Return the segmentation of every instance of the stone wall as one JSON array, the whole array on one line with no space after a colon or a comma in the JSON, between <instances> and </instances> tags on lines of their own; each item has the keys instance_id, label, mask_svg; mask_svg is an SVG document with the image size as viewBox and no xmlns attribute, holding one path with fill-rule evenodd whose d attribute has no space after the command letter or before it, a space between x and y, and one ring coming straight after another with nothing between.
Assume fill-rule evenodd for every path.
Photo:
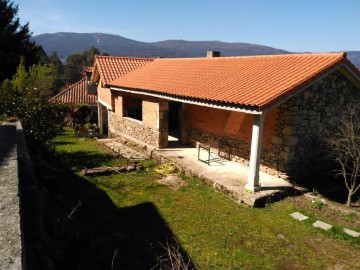
<instances>
[{"instance_id":1,"label":"stone wall","mask_svg":"<svg viewBox=\"0 0 360 270\"><path fill-rule=\"evenodd\" d=\"M277 170L286 174L282 174L294 179L301 177L306 177L315 170L319 170L320 159L324 154L320 141L324 128L331 129L339 125L341 115L344 111L348 102L360 103L360 91L339 72L335 71L321 80L300 93L299 93L280 106L281 114L280 114L278 134L273 137L271 151L265 153L265 161L277 164ZM271 154L273 158L269 158Z\"/></svg>"},{"instance_id":2,"label":"stone wall","mask_svg":"<svg viewBox=\"0 0 360 270\"><path fill-rule=\"evenodd\" d=\"M122 117L110 111L109 112L109 123L111 135L112 137L121 136L124 134L132 137L159 148L160 133L157 129L143 124L142 121L126 117Z\"/></svg>"},{"instance_id":3,"label":"stone wall","mask_svg":"<svg viewBox=\"0 0 360 270\"><path fill-rule=\"evenodd\" d=\"M166 148L168 145L168 101L161 99L142 95L138 95L127 93L123 93L115 90L113 93L115 108L111 111L109 111L109 122L110 136L115 137L125 137L125 139L132 139L139 140L157 148ZM142 99L142 121L128 117L124 117L123 110L124 97Z\"/></svg>"},{"instance_id":4,"label":"stone wall","mask_svg":"<svg viewBox=\"0 0 360 270\"><path fill-rule=\"evenodd\" d=\"M276 121L270 120L273 129L269 128L266 132L266 128L269 124L267 119L276 119L273 117L270 118L265 115L264 129L264 137L268 137L270 131L272 132L269 145L263 143L260 170L285 179L291 179L295 180L300 177L305 177L315 169L317 169L319 155L321 148L319 141L321 134L325 127L330 128L337 126L340 120L340 116L345 108L348 101L355 101L360 104L360 91L353 86L340 72L336 71L301 92L295 95L279 106ZM250 154L250 141L247 139L242 140L229 137L225 133L221 135L192 126L188 126L188 143L195 146L201 143L210 146L213 153L219 153L219 145L229 145L229 149L231 153L230 158L235 161L248 165Z\"/></svg>"},{"instance_id":5,"label":"stone wall","mask_svg":"<svg viewBox=\"0 0 360 270\"><path fill-rule=\"evenodd\" d=\"M20 123L3 123L3 125L0 124L0 186L0 208L1 212L0 225L0 269L26 269L25 259L22 241L22 237L20 211L20 191L19 187L20 179L20 175L19 170L21 161L24 157L24 147L27 150ZM27 169L23 167L22 170Z\"/></svg>"}]
</instances>

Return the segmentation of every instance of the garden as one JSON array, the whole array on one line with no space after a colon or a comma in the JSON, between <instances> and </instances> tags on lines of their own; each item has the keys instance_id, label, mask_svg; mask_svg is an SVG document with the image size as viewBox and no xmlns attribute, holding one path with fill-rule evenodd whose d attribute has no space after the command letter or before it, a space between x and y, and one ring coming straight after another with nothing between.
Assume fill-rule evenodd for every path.
<instances>
[{"instance_id":1,"label":"garden","mask_svg":"<svg viewBox=\"0 0 360 270\"><path fill-rule=\"evenodd\" d=\"M138 161L142 169L127 173L117 173L106 175L82 176L81 171L86 168L131 165L132 162L107 150L94 139L78 137L72 129L66 128L64 132L54 140L54 150L38 152L31 149L35 172L41 194L42 207L44 224L42 245L45 253L40 255L35 252L28 254L29 269L39 269L39 265L45 266L49 269L327 269L332 266L341 269L359 269L360 240L343 233L342 226L360 232L360 216L358 212L350 212L335 210L325 205L315 206L305 196L289 197L279 202L255 209L236 203L226 196L203 184L201 179L186 177L180 173L178 175L186 184L176 189L171 188L158 182L163 176L158 170L159 164L152 160ZM325 231L311 226L318 219L335 225L331 230ZM298 211L310 218L301 222L290 217L290 214Z\"/></svg>"}]
</instances>

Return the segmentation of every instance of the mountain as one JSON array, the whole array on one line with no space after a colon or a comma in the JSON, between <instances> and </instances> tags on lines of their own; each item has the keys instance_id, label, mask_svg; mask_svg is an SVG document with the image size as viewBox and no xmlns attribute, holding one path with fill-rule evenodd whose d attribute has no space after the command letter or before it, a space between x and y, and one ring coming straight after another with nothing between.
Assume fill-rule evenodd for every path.
<instances>
[{"instance_id":1,"label":"mountain","mask_svg":"<svg viewBox=\"0 0 360 270\"><path fill-rule=\"evenodd\" d=\"M100 33L77 33L61 32L52 34L43 34L32 37L33 41L42 46L48 55L55 51L57 52L60 59L65 61L68 55L75 53L81 53L88 50L93 46L99 49L100 52L106 52L114 56L147 57L202 57L206 55L206 51L212 50L216 51L220 51L222 56L260 55L277 54L291 53L290 52L265 46L246 43L230 43L218 41L197 41L175 40L168 40L156 42L141 42L116 35ZM348 51L348 58L360 69L360 51Z\"/></svg>"},{"instance_id":2,"label":"mountain","mask_svg":"<svg viewBox=\"0 0 360 270\"><path fill-rule=\"evenodd\" d=\"M347 52L348 58L355 66L357 66L360 70L360 51L349 51Z\"/></svg>"},{"instance_id":3,"label":"mountain","mask_svg":"<svg viewBox=\"0 0 360 270\"><path fill-rule=\"evenodd\" d=\"M97 48L102 52L106 52L111 55L126 56L132 56L147 57L160 56L164 53L168 52L160 47L155 46L150 43L136 41L115 35L98 33L55 33L53 34L41 34L32 38L37 44L42 45L48 55L55 51L57 52L60 59L66 60L67 56L74 53L81 53L88 50L93 46Z\"/></svg>"},{"instance_id":4,"label":"mountain","mask_svg":"<svg viewBox=\"0 0 360 270\"><path fill-rule=\"evenodd\" d=\"M101 33L63 33L43 34L32 37L33 41L42 46L48 55L55 51L57 52L60 59L65 60L69 54L78 53L88 50L93 46L97 48L102 52L106 52L114 56L159 57L198 57L205 56L207 50L216 50L220 51L222 56L229 56L265 54L282 54L287 53L286 51L264 46L245 43L229 43L217 41L196 41L174 40L169 40L150 43L146 42L141 42L125 38L121 36Z\"/></svg>"}]
</instances>

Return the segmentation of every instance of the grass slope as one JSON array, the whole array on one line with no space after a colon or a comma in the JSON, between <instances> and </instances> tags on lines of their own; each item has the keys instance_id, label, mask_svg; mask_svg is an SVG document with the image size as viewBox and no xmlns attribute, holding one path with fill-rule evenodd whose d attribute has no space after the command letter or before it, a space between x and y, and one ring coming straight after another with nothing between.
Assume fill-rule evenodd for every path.
<instances>
[{"instance_id":1,"label":"grass slope","mask_svg":"<svg viewBox=\"0 0 360 270\"><path fill-rule=\"evenodd\" d=\"M313 210L297 203L297 199L291 198L261 209L252 209L246 206L237 204L227 197L202 184L198 179L184 178L189 184L176 191L154 181L161 176L155 173L153 169L156 165L152 160L144 162L146 169L141 172L92 177L82 177L79 173L83 167L108 166L125 162L114 157L98 146L97 141L80 139L74 136L69 129L55 140L56 147L55 156L47 156L50 165L62 169L63 173L58 173L55 179L49 180L43 177L40 184L49 192L49 205L48 218L48 234L54 238L58 252L49 256L55 259L58 269L92 269L149 269L156 264L156 258L165 252L160 246L174 238L179 244L181 253L190 258L199 269L327 269L336 265L345 269L360 269L360 242L344 235L339 227L327 233L311 227L311 224L320 217L323 221L336 222L331 216L322 215L321 210ZM293 211L299 211L310 216L309 220L300 222L288 217ZM352 218L347 224L358 230L356 218ZM51 173L43 168L38 171L38 176Z\"/></svg>"}]
</instances>

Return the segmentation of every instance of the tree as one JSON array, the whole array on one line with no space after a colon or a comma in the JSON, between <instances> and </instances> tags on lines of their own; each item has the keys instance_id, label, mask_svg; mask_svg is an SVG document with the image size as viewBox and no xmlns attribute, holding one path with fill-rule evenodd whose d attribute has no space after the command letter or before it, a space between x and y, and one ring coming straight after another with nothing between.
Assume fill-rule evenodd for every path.
<instances>
[{"instance_id":1,"label":"tree","mask_svg":"<svg viewBox=\"0 0 360 270\"><path fill-rule=\"evenodd\" d=\"M15 73L20 61L20 57L23 56L27 58L27 65L37 64L39 60L45 57L44 52L41 46L37 46L32 42L30 41L31 33L29 29L29 22L22 26L17 15L18 11L18 6L8 0L0 0L0 73L0 83L6 79L10 79Z\"/></svg>"},{"instance_id":2,"label":"tree","mask_svg":"<svg viewBox=\"0 0 360 270\"><path fill-rule=\"evenodd\" d=\"M53 93L57 93L65 84L66 82L64 65L59 58L57 54L57 52L54 52L50 55L48 63L54 70L55 81L54 84L54 89Z\"/></svg>"},{"instance_id":3,"label":"tree","mask_svg":"<svg viewBox=\"0 0 360 270\"><path fill-rule=\"evenodd\" d=\"M96 55L100 55L100 51L95 47L91 47L89 51L89 53L87 59L87 66L92 66L94 65L95 57Z\"/></svg>"},{"instance_id":4,"label":"tree","mask_svg":"<svg viewBox=\"0 0 360 270\"><path fill-rule=\"evenodd\" d=\"M340 125L334 130L325 132L323 140L328 150L330 155L335 161L338 166L334 171L336 175L342 178L348 191L347 201L346 206L351 207L352 196L360 189L360 116L360 108L354 104L350 103L347 107L341 118Z\"/></svg>"},{"instance_id":5,"label":"tree","mask_svg":"<svg viewBox=\"0 0 360 270\"><path fill-rule=\"evenodd\" d=\"M95 47L91 47L88 51L84 51L82 54L72 54L67 57L66 64L66 76L68 79L69 83L74 83L81 79L84 75L83 70L84 72L84 67L86 67L93 66L95 58L95 56L100 54L99 50Z\"/></svg>"},{"instance_id":6,"label":"tree","mask_svg":"<svg viewBox=\"0 0 360 270\"><path fill-rule=\"evenodd\" d=\"M1 84L0 91L0 106L5 114L17 117L21 122L28 139L37 144L41 145L45 145L51 142L54 137L61 131L64 117L63 108L59 105L48 101L54 82L54 69L49 65L34 65L29 68L29 72L27 72L23 60L15 73L12 80L6 80Z\"/></svg>"}]
</instances>

